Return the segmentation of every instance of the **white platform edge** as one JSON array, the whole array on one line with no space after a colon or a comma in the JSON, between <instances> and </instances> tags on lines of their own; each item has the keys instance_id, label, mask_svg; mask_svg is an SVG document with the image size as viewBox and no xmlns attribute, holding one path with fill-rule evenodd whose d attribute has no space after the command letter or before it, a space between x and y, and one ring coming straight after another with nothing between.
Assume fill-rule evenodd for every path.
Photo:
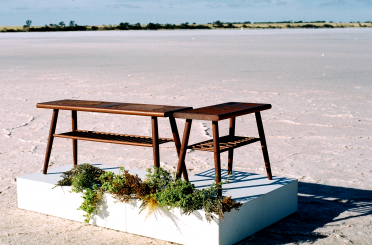
<instances>
[{"instance_id":1,"label":"white platform edge","mask_svg":"<svg viewBox=\"0 0 372 245\"><path fill-rule=\"evenodd\" d=\"M195 212L189 216L182 215L179 209L169 211L163 208L157 211L156 216L152 215L146 219L147 210L139 214L139 201L133 201L128 204L115 202L114 198L109 194L105 194L97 214L91 221L91 224L131 233L183 244L233 244L280 220L297 211L297 203L298 181L293 179L274 177L272 181L267 180L266 176L235 171L228 184L224 184L224 195L230 196L244 203L239 211L234 210L229 213L225 213L225 222L220 219L216 222L207 223L202 210ZM71 187L59 187L52 189L59 179L61 172L71 169L71 165L51 170L47 175L36 173L17 178L18 207L24 209L72 220L83 222L85 212L77 209L83 201L79 193L70 193ZM194 176L190 176L190 180L194 183L196 187L201 187L213 181L214 175L213 169ZM96 165L107 171L118 172L118 168L105 165ZM146 172L138 170L129 170L132 174L136 172L142 179ZM225 171L223 177L227 177Z\"/></svg>"}]
</instances>

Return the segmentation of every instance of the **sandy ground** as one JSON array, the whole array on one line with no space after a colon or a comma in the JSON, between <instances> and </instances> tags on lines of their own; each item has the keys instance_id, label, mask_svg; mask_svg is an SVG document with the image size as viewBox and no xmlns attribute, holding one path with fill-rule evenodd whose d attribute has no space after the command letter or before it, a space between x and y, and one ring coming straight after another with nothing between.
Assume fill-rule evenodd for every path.
<instances>
[{"instance_id":1,"label":"sandy ground","mask_svg":"<svg viewBox=\"0 0 372 245\"><path fill-rule=\"evenodd\" d=\"M93 226L23 210L17 208L16 177L42 170L52 110L36 109L36 103L61 99L79 99L192 106L197 107L231 101L272 103L272 109L262 113L273 174L299 179L299 211L289 217L244 240L241 244L372 244L372 81L372 29L338 29L334 30L264 30L156 31L49 33L0 33L0 40L0 143L0 244L169 244L162 241ZM152 165L152 149L81 141L79 145L79 162L101 163L130 168L145 169ZM95 113L78 113L79 129L144 135L151 135L151 125L148 117L101 114ZM259 144L254 144L235 150L234 169L263 174L264 166ZM55 139L50 168L66 165L72 162L71 141L64 139ZM190 175L213 167L213 153L191 151L186 160ZM210 122L194 121L191 133L190 143L212 138ZM237 135L258 136L253 114L237 118ZM163 144L160 150L162 166L170 170L175 169L177 158L173 144ZM70 113L61 110L56 132L69 131L71 126ZM171 137L168 120L159 119L160 137ZM228 121L220 124L220 136L227 133ZM222 155L223 169L227 164L227 152ZM184 120L177 120L179 129L182 133Z\"/></svg>"}]
</instances>

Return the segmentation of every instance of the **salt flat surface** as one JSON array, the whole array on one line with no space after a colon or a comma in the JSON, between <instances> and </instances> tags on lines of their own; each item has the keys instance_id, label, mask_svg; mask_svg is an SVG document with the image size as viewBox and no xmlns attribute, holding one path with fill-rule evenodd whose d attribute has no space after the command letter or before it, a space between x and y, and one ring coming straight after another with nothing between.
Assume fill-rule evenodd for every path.
<instances>
[{"instance_id":1,"label":"salt flat surface","mask_svg":"<svg viewBox=\"0 0 372 245\"><path fill-rule=\"evenodd\" d=\"M89 226L74 222L17 209L16 200L16 177L35 172L42 169L52 110L36 109L36 103L61 99L79 99L189 106L198 107L231 101L272 103L272 109L261 112L272 166L273 175L299 179L299 212L294 215L242 242L242 244L259 244L263 242L274 244L305 243L332 244L352 242L356 244L370 244L372 204L372 109L372 29L337 29L333 30L218 30L202 31L127 31L48 33L0 33L0 82L1 88L0 125L0 192L0 242L6 244L39 243L92 243L167 244L161 241ZM79 141L79 162L91 162L144 170L152 165L152 148L147 148ZM151 123L148 117L78 112L78 127L81 129L151 136ZM265 174L260 147L258 143L236 149L234 159L234 170ZM55 138L50 169L72 163L71 140ZM213 153L192 151L185 156L190 175L213 168ZM193 121L190 143L211 139L211 124L204 121ZM253 114L237 118L237 135L258 137ZM178 161L174 145L167 143L159 148L163 168L174 170ZM60 111L57 132L69 131L71 127L70 112ZM159 133L161 137L172 137L168 119L159 119ZM228 121L221 121L220 136L228 133ZM222 157L222 168L227 168L227 152ZM177 120L179 130L182 136L184 120Z\"/></svg>"}]
</instances>

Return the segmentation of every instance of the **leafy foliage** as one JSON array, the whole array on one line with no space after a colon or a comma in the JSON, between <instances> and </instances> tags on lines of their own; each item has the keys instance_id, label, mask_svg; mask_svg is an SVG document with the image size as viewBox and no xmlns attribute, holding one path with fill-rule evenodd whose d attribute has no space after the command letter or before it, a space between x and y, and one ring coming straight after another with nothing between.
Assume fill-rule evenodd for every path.
<instances>
[{"instance_id":1,"label":"leafy foliage","mask_svg":"<svg viewBox=\"0 0 372 245\"><path fill-rule=\"evenodd\" d=\"M157 192L154 196L158 202L160 207L168 207L168 209L176 208L177 207L181 209L183 213L189 215L193 212L197 210L202 209L206 212L205 217L208 222L215 218L212 214L219 215L224 221L224 212L229 212L233 209L239 209L242 204L234 202L230 197L222 197L217 195L217 190L221 188L221 184L212 183L212 185L207 188L201 189L196 189L194 185L189 182L179 179L174 182L169 183L169 184L162 192Z\"/></svg>"},{"instance_id":2,"label":"leafy foliage","mask_svg":"<svg viewBox=\"0 0 372 245\"><path fill-rule=\"evenodd\" d=\"M101 189L102 187L102 190L112 193L112 192L116 192L125 186L126 181L124 176L123 173L124 169L122 168L121 167L118 175L116 175L112 172L106 172L102 175L99 178L102 184Z\"/></svg>"},{"instance_id":3,"label":"leafy foliage","mask_svg":"<svg viewBox=\"0 0 372 245\"><path fill-rule=\"evenodd\" d=\"M178 207L182 208L190 206L193 199L192 197L196 195L192 195L195 190L195 189L194 185L186 181L184 181L179 179L174 182L170 182L163 190L154 194L154 198L158 201L160 207L164 207L166 206L170 207L167 209L171 209L177 207ZM198 209L199 207L195 208Z\"/></svg>"},{"instance_id":4,"label":"leafy foliage","mask_svg":"<svg viewBox=\"0 0 372 245\"><path fill-rule=\"evenodd\" d=\"M162 168L153 167L153 169L149 168L147 169L146 182L149 186L157 191L159 191L167 187L173 180L172 174Z\"/></svg>"},{"instance_id":5,"label":"leafy foliage","mask_svg":"<svg viewBox=\"0 0 372 245\"><path fill-rule=\"evenodd\" d=\"M103 193L99 187L97 186L101 184L100 177L106 175L105 171L104 171L99 168L87 163L83 163L75 166L69 171L62 174L62 180L58 181L57 185L52 188L59 186L72 186L71 191L74 192L79 192L83 193L82 197L84 200L83 204L77 209L87 212L84 216L85 218L84 222L89 223L90 218L96 209L98 201L102 198Z\"/></svg>"},{"instance_id":6,"label":"leafy foliage","mask_svg":"<svg viewBox=\"0 0 372 245\"><path fill-rule=\"evenodd\" d=\"M172 174L161 168L147 169L147 174L144 182L136 175L132 175L128 171L121 167L118 174L111 172L106 172L89 164L82 164L74 167L73 169L62 174L63 179L55 186L60 186L71 185L74 192L83 192L83 196L84 201L78 209L85 211L85 221L87 224L97 208L98 203L101 199L104 192L111 193L118 201L126 203L135 199L141 201L140 212L148 210L147 216L151 215L158 207L167 207L169 210L175 208L180 208L183 213L189 215L197 210L203 209L205 212L205 217L208 222L216 218L214 215L220 216L224 220L224 213L229 212L233 209L239 210L242 204L234 201L229 197L222 197L217 195L222 183L218 184L214 183L207 188L201 189L196 189L194 185L184 180L172 178Z\"/></svg>"},{"instance_id":7,"label":"leafy foliage","mask_svg":"<svg viewBox=\"0 0 372 245\"><path fill-rule=\"evenodd\" d=\"M87 163L83 163L75 166L69 171L64 172L61 176L62 180L58 181L56 186L54 188L58 186L73 186L73 187L72 191L77 192L82 192L84 189L93 187L93 184L100 185L101 183L99 179L101 175L106 172L99 168Z\"/></svg>"},{"instance_id":8,"label":"leafy foliage","mask_svg":"<svg viewBox=\"0 0 372 245\"><path fill-rule=\"evenodd\" d=\"M90 219L97 208L97 203L102 199L103 195L103 193L100 188L98 188L95 184L92 189L89 188L85 190L82 197L84 200L84 201L80 207L79 206L78 210L82 210L86 212L85 216L84 214L85 219L84 221L85 223L89 223Z\"/></svg>"},{"instance_id":9,"label":"leafy foliage","mask_svg":"<svg viewBox=\"0 0 372 245\"><path fill-rule=\"evenodd\" d=\"M139 175L133 175L129 174L128 170L125 170L121 168L121 173L118 177L122 178L125 180L125 184L118 186L112 191L109 193L112 193L117 200L123 202L127 203L132 199L141 199L145 197L145 196L155 192L155 190L145 183L137 176Z\"/></svg>"}]
</instances>

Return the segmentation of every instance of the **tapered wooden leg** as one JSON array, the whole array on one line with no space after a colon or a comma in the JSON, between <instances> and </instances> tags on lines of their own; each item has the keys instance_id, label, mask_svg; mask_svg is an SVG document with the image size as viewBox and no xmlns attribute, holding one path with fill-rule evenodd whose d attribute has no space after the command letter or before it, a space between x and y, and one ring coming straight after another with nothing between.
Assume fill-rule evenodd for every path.
<instances>
[{"instance_id":1,"label":"tapered wooden leg","mask_svg":"<svg viewBox=\"0 0 372 245\"><path fill-rule=\"evenodd\" d=\"M46 151L45 159L44 163L43 174L47 174L47 172L49 161L53 143L54 135L55 132L58 115L59 110L54 108L53 113L50 128L48 141Z\"/></svg>"},{"instance_id":2,"label":"tapered wooden leg","mask_svg":"<svg viewBox=\"0 0 372 245\"><path fill-rule=\"evenodd\" d=\"M272 178L272 176L270 164L268 153L265 136L261 118L260 112L255 112L256 119L258 131L260 139L263 156L265 164L265 166L268 178L270 181Z\"/></svg>"},{"instance_id":3,"label":"tapered wooden leg","mask_svg":"<svg viewBox=\"0 0 372 245\"><path fill-rule=\"evenodd\" d=\"M219 136L218 121L213 121L212 124L213 138L213 142L214 160L215 166L216 184L217 184L221 182L221 172L220 155ZM222 196L222 191L220 188L218 191L218 195L221 196Z\"/></svg>"},{"instance_id":4,"label":"tapered wooden leg","mask_svg":"<svg viewBox=\"0 0 372 245\"><path fill-rule=\"evenodd\" d=\"M174 142L175 144L178 157L180 156L181 145L178 130L177 125L175 119L173 117L169 117L169 119L173 136ZM187 172L185 166L182 169L182 171L184 179L188 179Z\"/></svg>"},{"instance_id":5,"label":"tapered wooden leg","mask_svg":"<svg viewBox=\"0 0 372 245\"><path fill-rule=\"evenodd\" d=\"M153 116L151 117L152 125L152 134L153 150L154 166L158 168L160 167L159 147L158 127L158 124L157 117Z\"/></svg>"},{"instance_id":6,"label":"tapered wooden leg","mask_svg":"<svg viewBox=\"0 0 372 245\"><path fill-rule=\"evenodd\" d=\"M229 175L232 174L233 163L233 159L234 149L232 148L228 150L228 173ZM229 132L229 136L234 136L235 134L235 117L231 118L230 119Z\"/></svg>"},{"instance_id":7,"label":"tapered wooden leg","mask_svg":"<svg viewBox=\"0 0 372 245\"><path fill-rule=\"evenodd\" d=\"M180 153L177 169L176 177L177 179L179 178L181 174L181 170L184 169L186 170L185 159L188 143L190 132L192 121L191 119L186 119L186 121L183 135ZM187 171L185 171L184 178L187 181L189 181L187 173Z\"/></svg>"},{"instance_id":8,"label":"tapered wooden leg","mask_svg":"<svg viewBox=\"0 0 372 245\"><path fill-rule=\"evenodd\" d=\"M77 150L77 140L75 139L72 140L73 150L73 163L75 167L77 164L78 158L77 153L78 155ZM77 111L72 111L72 131L76 131L77 129Z\"/></svg>"}]
</instances>

